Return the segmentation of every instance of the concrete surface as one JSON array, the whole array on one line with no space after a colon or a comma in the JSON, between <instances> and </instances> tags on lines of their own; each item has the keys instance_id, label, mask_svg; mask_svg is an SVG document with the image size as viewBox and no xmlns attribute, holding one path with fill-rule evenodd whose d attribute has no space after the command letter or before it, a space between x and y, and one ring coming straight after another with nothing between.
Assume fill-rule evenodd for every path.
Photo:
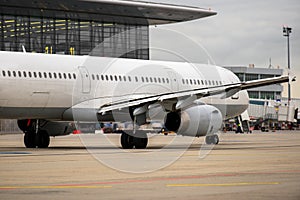
<instances>
[{"instance_id":1,"label":"concrete surface","mask_svg":"<svg viewBox=\"0 0 300 200\"><path fill-rule=\"evenodd\" d=\"M203 159L199 159L199 150L204 138L197 138L178 160L166 167L149 173L130 173L122 172L104 165L83 146L81 136L74 135L52 138L49 149L25 149L23 143L23 135L0 135L0 199L131 199L232 199L300 199L300 131L282 131L284 132L244 134L225 133L221 135L221 142ZM143 150L134 150L126 151L132 155L145 156L161 148L167 143L173 140L175 136L171 135L167 136L159 135L150 139L149 149ZM173 155L177 151L184 149L184 144L178 144L165 152L155 155L162 161ZM97 148L100 152L104 152L112 160L120 159L125 153L114 153L113 148L105 146ZM108 135L107 137L118 146L120 135ZM134 157L128 157L128 163L136 163ZM85 137L91 138L95 135L86 135Z\"/></svg>"}]
</instances>

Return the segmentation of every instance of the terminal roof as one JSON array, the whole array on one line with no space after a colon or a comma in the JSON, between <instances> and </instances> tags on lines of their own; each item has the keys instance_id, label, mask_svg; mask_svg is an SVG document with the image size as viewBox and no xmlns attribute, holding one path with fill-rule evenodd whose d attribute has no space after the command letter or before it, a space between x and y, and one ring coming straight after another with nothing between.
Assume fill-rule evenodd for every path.
<instances>
[{"instance_id":1,"label":"terminal roof","mask_svg":"<svg viewBox=\"0 0 300 200\"><path fill-rule=\"evenodd\" d=\"M188 21L211 16L217 14L216 12L209 9L182 5L177 5L161 3L156 3L141 1L117 0L63 0L65 1L57 0L18 0L14 1L0 0L1 13L5 14L20 15L33 15L38 16L42 15L45 17L58 17L56 18L66 17L59 13L63 11L65 16L68 13L76 13L76 16L71 16L71 17L87 20L94 19L101 15L101 19L105 19L109 20L122 18L124 23L125 22L131 21L144 24L155 25L171 23Z\"/></svg>"}]
</instances>

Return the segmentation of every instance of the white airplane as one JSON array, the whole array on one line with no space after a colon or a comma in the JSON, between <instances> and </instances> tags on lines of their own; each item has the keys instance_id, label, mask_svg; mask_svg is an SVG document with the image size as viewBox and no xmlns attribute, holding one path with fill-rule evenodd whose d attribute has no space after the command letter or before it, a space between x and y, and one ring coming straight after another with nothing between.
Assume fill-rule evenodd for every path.
<instances>
[{"instance_id":1,"label":"white airplane","mask_svg":"<svg viewBox=\"0 0 300 200\"><path fill-rule=\"evenodd\" d=\"M245 82L240 82L237 76L227 69L212 65L128 59L84 56L55 55L17 52L7 52L1 51L0 56L0 118L7 119L18 119L19 128L25 133L24 138L25 146L31 148L37 147L42 148L48 147L50 141L49 136L57 136L69 134L73 129L71 121L131 121L139 125L145 124L154 119L162 113L164 117L164 126L169 130L181 135L195 137L206 136L207 144L217 144L219 140L217 133L221 127L224 119L231 118L239 115L247 109L249 100L246 89L261 86L280 83L289 81L289 76L283 76ZM146 148L148 141L147 135L138 132L134 126L132 133L121 133L121 144L124 149L137 148Z\"/></svg>"}]
</instances>

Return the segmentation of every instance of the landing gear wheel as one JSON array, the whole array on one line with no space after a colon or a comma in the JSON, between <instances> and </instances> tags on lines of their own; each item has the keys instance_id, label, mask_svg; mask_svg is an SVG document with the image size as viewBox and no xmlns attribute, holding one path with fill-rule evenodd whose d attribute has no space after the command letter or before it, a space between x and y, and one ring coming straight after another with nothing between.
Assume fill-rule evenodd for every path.
<instances>
[{"instance_id":1,"label":"landing gear wheel","mask_svg":"<svg viewBox=\"0 0 300 200\"><path fill-rule=\"evenodd\" d=\"M121 144L123 149L133 149L134 145L134 137L130 135L126 134L128 133L123 132L121 136Z\"/></svg>"},{"instance_id":2,"label":"landing gear wheel","mask_svg":"<svg viewBox=\"0 0 300 200\"><path fill-rule=\"evenodd\" d=\"M26 147L27 148L36 148L36 134L31 132L26 132L24 136L24 143Z\"/></svg>"},{"instance_id":3,"label":"landing gear wheel","mask_svg":"<svg viewBox=\"0 0 300 200\"><path fill-rule=\"evenodd\" d=\"M219 139L218 135L212 135L210 136L206 136L206 139L205 137L206 144L218 144L219 143Z\"/></svg>"},{"instance_id":4,"label":"landing gear wheel","mask_svg":"<svg viewBox=\"0 0 300 200\"><path fill-rule=\"evenodd\" d=\"M214 135L213 137L212 135L212 144L218 144L219 143L219 139L218 135Z\"/></svg>"},{"instance_id":5,"label":"landing gear wheel","mask_svg":"<svg viewBox=\"0 0 300 200\"><path fill-rule=\"evenodd\" d=\"M209 144L207 145L211 144L211 140L210 137L212 136L206 136L205 140L206 144Z\"/></svg>"},{"instance_id":6,"label":"landing gear wheel","mask_svg":"<svg viewBox=\"0 0 300 200\"><path fill-rule=\"evenodd\" d=\"M144 149L146 148L148 143L148 139L147 134L139 134L138 137L135 137L124 132L123 132L121 136L121 144L123 149L133 149L134 146L137 149Z\"/></svg>"},{"instance_id":7,"label":"landing gear wheel","mask_svg":"<svg viewBox=\"0 0 300 200\"><path fill-rule=\"evenodd\" d=\"M134 145L136 149L144 149L146 148L148 143L148 139L147 134L143 134L138 137L134 137L133 141L134 143Z\"/></svg>"},{"instance_id":8,"label":"landing gear wheel","mask_svg":"<svg viewBox=\"0 0 300 200\"><path fill-rule=\"evenodd\" d=\"M50 138L47 132L43 130L42 130L38 132L37 137L37 144L38 148L46 148L48 147L50 142Z\"/></svg>"}]
</instances>

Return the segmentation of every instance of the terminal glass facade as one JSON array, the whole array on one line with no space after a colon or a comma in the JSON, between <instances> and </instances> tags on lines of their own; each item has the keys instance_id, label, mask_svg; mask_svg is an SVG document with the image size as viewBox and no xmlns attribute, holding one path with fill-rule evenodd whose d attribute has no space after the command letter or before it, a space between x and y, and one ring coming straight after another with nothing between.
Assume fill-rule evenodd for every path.
<instances>
[{"instance_id":1,"label":"terminal glass facade","mask_svg":"<svg viewBox=\"0 0 300 200\"><path fill-rule=\"evenodd\" d=\"M279 76L281 76L283 72L282 69L267 68L263 68L245 67L242 66L238 67L225 67L228 69L232 71L239 78L241 82L256 80L260 79L271 78ZM253 88L248 90L248 94L251 99L281 99L281 94L283 90L283 87L279 84L276 84L272 85L255 88Z\"/></svg>"},{"instance_id":2,"label":"terminal glass facade","mask_svg":"<svg viewBox=\"0 0 300 200\"><path fill-rule=\"evenodd\" d=\"M0 20L0 28L1 26L0 36L1 44L0 49L3 51L23 51L23 46L27 52L32 52L54 54L83 55L89 55L111 57L117 57L143 59L149 59L149 32L148 25L130 24L120 23L113 20L111 22L96 20L85 20L69 18L60 18L8 15L2 14Z\"/></svg>"}]
</instances>

